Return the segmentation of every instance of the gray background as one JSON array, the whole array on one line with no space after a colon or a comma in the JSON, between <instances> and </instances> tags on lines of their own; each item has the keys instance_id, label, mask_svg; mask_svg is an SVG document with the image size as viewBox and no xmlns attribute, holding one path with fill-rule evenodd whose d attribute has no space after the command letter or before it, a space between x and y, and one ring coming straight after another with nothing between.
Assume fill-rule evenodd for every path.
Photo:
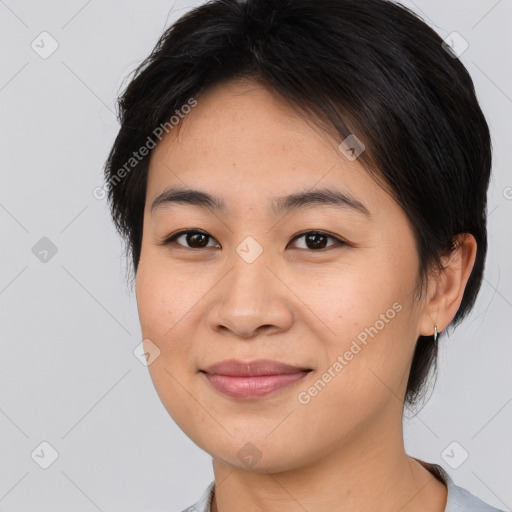
<instances>
[{"instance_id":1,"label":"gray background","mask_svg":"<svg viewBox=\"0 0 512 512\"><path fill-rule=\"evenodd\" d=\"M145 366L132 353L141 340L134 294L125 281L125 263L121 244L110 221L105 201L93 198L92 189L102 184L102 167L118 128L113 104L124 78L150 51L166 26L198 2L140 1L0 1L0 107L1 111L0 268L0 311L2 356L0 360L0 511L179 511L195 502L213 477L210 457L194 445L172 421L158 399ZM512 0L433 1L419 0L405 3L419 13L444 38L456 30L470 45L460 58L471 72L483 110L492 129L494 148L494 173L489 193L489 251L485 279L473 314L456 332L443 340L438 381L429 403L405 424L406 446L410 454L445 467L457 483L498 508L512 510L511 474L512 379L510 369L512 350L508 320L512 313L511 231L512 185L510 142L512 105L511 55ZM45 60L30 46L33 41L48 52L52 42L38 35L45 30L58 42L58 49ZM49 443L59 456L46 470L39 465L51 462L52 449L41 442Z\"/></svg>"}]
</instances>

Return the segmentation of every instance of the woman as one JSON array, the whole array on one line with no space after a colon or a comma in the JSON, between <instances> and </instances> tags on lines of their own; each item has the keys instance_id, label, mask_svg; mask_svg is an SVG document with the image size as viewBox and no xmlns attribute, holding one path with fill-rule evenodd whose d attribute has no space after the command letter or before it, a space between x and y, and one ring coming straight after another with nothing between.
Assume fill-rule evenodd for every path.
<instances>
[{"instance_id":1,"label":"woman","mask_svg":"<svg viewBox=\"0 0 512 512\"><path fill-rule=\"evenodd\" d=\"M165 408L188 437L212 456L215 479L192 509L200 512L360 510L419 511L496 510L454 483L441 466L409 457L403 448L402 409L421 400L443 331L461 321L472 308L481 283L486 251L486 196L491 164L490 134L466 69L435 32L405 8L385 0L214 0L189 12L168 29L120 98L121 128L105 167L112 216L126 241L135 272L137 304L151 378Z\"/></svg>"}]
</instances>

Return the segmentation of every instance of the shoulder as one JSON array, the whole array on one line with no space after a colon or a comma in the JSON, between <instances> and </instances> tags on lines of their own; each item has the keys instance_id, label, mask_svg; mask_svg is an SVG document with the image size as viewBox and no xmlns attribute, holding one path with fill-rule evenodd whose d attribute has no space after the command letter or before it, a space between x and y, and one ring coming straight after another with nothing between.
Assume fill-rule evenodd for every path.
<instances>
[{"instance_id":1,"label":"shoulder","mask_svg":"<svg viewBox=\"0 0 512 512\"><path fill-rule=\"evenodd\" d=\"M504 510L496 508L486 503L479 498L460 486L457 486L449 475L441 466L434 464L428 464L430 470L446 484L448 490L446 507L444 512L505 512ZM214 490L214 480L207 487L198 501L181 512L210 512L210 508Z\"/></svg>"},{"instance_id":2,"label":"shoulder","mask_svg":"<svg viewBox=\"0 0 512 512\"><path fill-rule=\"evenodd\" d=\"M210 512L210 508L214 490L214 481L212 481L207 487L198 501L192 505L183 510L182 512Z\"/></svg>"},{"instance_id":3,"label":"shoulder","mask_svg":"<svg viewBox=\"0 0 512 512\"><path fill-rule=\"evenodd\" d=\"M452 484L448 489L448 500L445 512L505 512L502 510L494 507L486 503L471 493L467 490L452 483Z\"/></svg>"},{"instance_id":4,"label":"shoulder","mask_svg":"<svg viewBox=\"0 0 512 512\"><path fill-rule=\"evenodd\" d=\"M453 480L441 466L435 464L431 464L432 472L446 484L448 492L447 497L447 502L445 512L504 512L503 510L493 507L474 495L466 489L455 484Z\"/></svg>"}]
</instances>

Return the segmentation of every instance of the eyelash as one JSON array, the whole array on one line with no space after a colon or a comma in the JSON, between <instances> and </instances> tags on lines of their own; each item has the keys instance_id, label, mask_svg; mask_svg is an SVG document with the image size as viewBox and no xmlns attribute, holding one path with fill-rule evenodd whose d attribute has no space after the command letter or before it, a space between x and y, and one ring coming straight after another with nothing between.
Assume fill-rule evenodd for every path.
<instances>
[{"instance_id":1,"label":"eyelash","mask_svg":"<svg viewBox=\"0 0 512 512\"><path fill-rule=\"evenodd\" d=\"M194 229L180 231L171 235L158 243L158 245L166 246L169 245L176 245L180 248L187 249L195 251L212 248L213 247L206 247L200 248L188 247L177 243L176 239L183 235L192 234L201 234L206 236L210 239L215 240L212 236L203 231ZM309 234L322 235L330 239L335 241L335 244L319 249L301 248L298 250L306 250L314 252L320 252L325 251L337 246L349 246L349 243L335 236L323 231L315 230L308 230L310 231L305 231L294 236L290 241L290 243Z\"/></svg>"}]
</instances>

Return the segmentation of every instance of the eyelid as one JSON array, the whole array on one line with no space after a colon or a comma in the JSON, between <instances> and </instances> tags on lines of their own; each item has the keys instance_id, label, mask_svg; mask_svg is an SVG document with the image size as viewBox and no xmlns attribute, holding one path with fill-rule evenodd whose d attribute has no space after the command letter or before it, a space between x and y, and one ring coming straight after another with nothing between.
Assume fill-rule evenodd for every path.
<instances>
[{"instance_id":1,"label":"eyelid","mask_svg":"<svg viewBox=\"0 0 512 512\"><path fill-rule=\"evenodd\" d=\"M308 229L310 230L305 230L295 235L290 241L287 246L296 240L308 234L316 234L323 235L335 241L335 243L325 248L317 249L300 248L297 250L313 252L322 252L337 246L350 246L351 244L338 236L322 230ZM158 241L158 245L164 246L175 242L177 238L183 235L194 233L199 233L205 235L220 244L213 236L202 230L197 228L189 228L174 233ZM197 248L189 247L176 243L178 247L191 250L198 251L202 249L213 248L211 247L207 247Z\"/></svg>"},{"instance_id":2,"label":"eyelid","mask_svg":"<svg viewBox=\"0 0 512 512\"><path fill-rule=\"evenodd\" d=\"M197 228L187 228L189 229L184 229L176 232L158 241L157 245L165 246L175 242L177 238L183 235L194 233L194 234L198 233L206 236L213 240L217 240L213 236L202 230ZM177 246L184 249L195 250L199 250L208 248L212 248L210 247L197 248L189 247L176 243ZM216 242L220 245L218 241Z\"/></svg>"},{"instance_id":3,"label":"eyelid","mask_svg":"<svg viewBox=\"0 0 512 512\"><path fill-rule=\"evenodd\" d=\"M332 245L325 248L315 250L313 249L298 249L311 252L322 252L337 246L350 245L348 242L338 236L332 234L323 230L309 229L297 234L290 240L289 244L302 237L309 234L316 234L323 235L335 241L336 243Z\"/></svg>"}]
</instances>

